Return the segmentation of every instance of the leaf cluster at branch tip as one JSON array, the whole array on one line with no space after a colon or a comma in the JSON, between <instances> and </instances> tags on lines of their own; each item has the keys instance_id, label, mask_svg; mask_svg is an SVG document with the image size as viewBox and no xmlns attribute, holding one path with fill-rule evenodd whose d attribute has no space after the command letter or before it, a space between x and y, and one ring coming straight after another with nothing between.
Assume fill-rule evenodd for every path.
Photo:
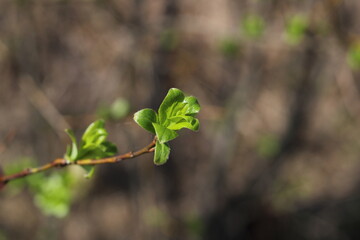
<instances>
[{"instance_id":1,"label":"leaf cluster at branch tip","mask_svg":"<svg viewBox=\"0 0 360 240\"><path fill-rule=\"evenodd\" d=\"M168 142L176 138L178 135L177 131L183 128L187 128L193 131L198 131L199 127L199 120L195 116L200 110L200 106L196 98L192 96L187 96L180 90L176 88L171 88L161 104L157 113L154 110L146 108L139 111L134 114L134 119L137 124L146 130L156 135L157 139L155 148L154 161L155 164L160 165L165 163L169 157L170 149Z\"/></svg>"}]
</instances>

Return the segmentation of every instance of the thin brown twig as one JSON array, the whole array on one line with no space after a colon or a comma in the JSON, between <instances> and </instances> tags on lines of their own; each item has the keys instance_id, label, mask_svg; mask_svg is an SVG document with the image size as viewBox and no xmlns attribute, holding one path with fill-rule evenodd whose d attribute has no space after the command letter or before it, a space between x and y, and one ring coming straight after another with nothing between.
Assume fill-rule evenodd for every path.
<instances>
[{"instance_id":1,"label":"thin brown twig","mask_svg":"<svg viewBox=\"0 0 360 240\"><path fill-rule=\"evenodd\" d=\"M12 180L22 178L30 175L48 170L52 168L58 167L63 168L61 167L66 167L72 165L86 166L93 165L97 165L109 163L117 163L124 160L134 158L146 153L154 152L154 148L156 141L155 137L150 144L143 148L137 151L133 152L129 152L124 154L106 158L98 159L83 159L72 162L67 160L63 158L59 158L49 163L39 167L25 169L17 173L5 176L0 176L0 187Z\"/></svg>"},{"instance_id":2,"label":"thin brown twig","mask_svg":"<svg viewBox=\"0 0 360 240\"><path fill-rule=\"evenodd\" d=\"M59 112L52 102L47 96L45 92L39 87L31 76L25 75L20 78L18 84L23 93L29 101L46 120L53 129L60 139L62 139L66 136L63 133L63 129L69 129L70 127L68 123L65 119Z\"/></svg>"}]
</instances>

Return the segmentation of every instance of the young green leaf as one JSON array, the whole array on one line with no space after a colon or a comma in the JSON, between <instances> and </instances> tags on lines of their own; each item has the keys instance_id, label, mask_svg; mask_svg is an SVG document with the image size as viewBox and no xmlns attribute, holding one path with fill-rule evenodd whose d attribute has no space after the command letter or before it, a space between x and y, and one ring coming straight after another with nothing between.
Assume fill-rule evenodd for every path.
<instances>
[{"instance_id":1,"label":"young green leaf","mask_svg":"<svg viewBox=\"0 0 360 240\"><path fill-rule=\"evenodd\" d=\"M155 129L156 135L160 143L164 143L172 140L178 136L177 132L176 132L173 130L167 128L159 124L155 123L153 123L153 125Z\"/></svg>"},{"instance_id":2,"label":"young green leaf","mask_svg":"<svg viewBox=\"0 0 360 240\"><path fill-rule=\"evenodd\" d=\"M164 125L167 119L167 118L171 116L173 111L172 111L174 107L177 103L181 103L184 99L185 97L182 91L178 89L174 88L171 88L168 92L162 103L159 108L158 112L159 116L159 123L162 125Z\"/></svg>"},{"instance_id":3,"label":"young green leaf","mask_svg":"<svg viewBox=\"0 0 360 240\"><path fill-rule=\"evenodd\" d=\"M87 146L89 147L83 148L82 147L81 152L79 155L79 159L76 160L83 159L96 159L113 156L114 155L117 153L117 149L115 145L107 141L105 141L98 145L92 144Z\"/></svg>"},{"instance_id":4,"label":"young green leaf","mask_svg":"<svg viewBox=\"0 0 360 240\"><path fill-rule=\"evenodd\" d=\"M83 176L86 178L91 178L93 175L95 171L95 167L90 165L85 165L81 167L86 171L86 174Z\"/></svg>"},{"instance_id":5,"label":"young green leaf","mask_svg":"<svg viewBox=\"0 0 360 240\"><path fill-rule=\"evenodd\" d=\"M199 129L199 121L193 117L200 111L200 106L196 98L192 96L185 97L181 90L176 89L172 87L167 95L164 100L159 109L159 121L161 125L168 128L172 130L179 130L182 128L188 128L195 131Z\"/></svg>"},{"instance_id":6,"label":"young green leaf","mask_svg":"<svg viewBox=\"0 0 360 240\"><path fill-rule=\"evenodd\" d=\"M170 152L170 148L168 144L169 143L160 143L158 140L156 143L154 157L154 162L156 165L160 165L164 164L168 160Z\"/></svg>"},{"instance_id":7,"label":"young green leaf","mask_svg":"<svg viewBox=\"0 0 360 240\"><path fill-rule=\"evenodd\" d=\"M193 131L198 131L199 127L199 120L193 117L189 116L176 116L170 118L170 123L168 127L166 128L173 130L179 130L183 128L187 128Z\"/></svg>"},{"instance_id":8,"label":"young green leaf","mask_svg":"<svg viewBox=\"0 0 360 240\"><path fill-rule=\"evenodd\" d=\"M72 142L71 145L68 145L67 148L65 156L65 160L66 159L69 161L75 161L77 159L78 155L78 150L76 138L73 131L69 129L66 129L65 131L68 135L70 138Z\"/></svg>"},{"instance_id":9,"label":"young green leaf","mask_svg":"<svg viewBox=\"0 0 360 240\"><path fill-rule=\"evenodd\" d=\"M152 124L157 122L157 115L155 111L151 109L146 108L139 111L134 114L134 119L137 124L146 130L150 132L155 134L155 130Z\"/></svg>"},{"instance_id":10,"label":"young green leaf","mask_svg":"<svg viewBox=\"0 0 360 240\"><path fill-rule=\"evenodd\" d=\"M114 155L117 151L116 146L110 142L106 141L108 134L104 126L104 120L98 120L89 125L82 137L82 140L80 146L78 157L76 160L89 158L93 159L97 159Z\"/></svg>"},{"instance_id":11,"label":"young green leaf","mask_svg":"<svg viewBox=\"0 0 360 240\"><path fill-rule=\"evenodd\" d=\"M88 147L92 145L99 145L103 142L104 142L107 137L108 134L104 127L104 120L98 120L90 124L84 133L82 137L82 146L80 147L84 148Z\"/></svg>"},{"instance_id":12,"label":"young green leaf","mask_svg":"<svg viewBox=\"0 0 360 240\"><path fill-rule=\"evenodd\" d=\"M97 120L88 126L82 137L80 145L78 147L75 136L73 132L69 130L66 131L72 140L72 145L68 146L65 158L70 161L75 161L83 159L98 159L115 155L117 152L116 146L112 143L106 140L108 134L104 126L104 120ZM90 177L94 171L94 166L82 166L85 170L87 172L86 177Z\"/></svg>"},{"instance_id":13,"label":"young green leaf","mask_svg":"<svg viewBox=\"0 0 360 240\"><path fill-rule=\"evenodd\" d=\"M196 98L192 96L187 96L186 98L185 96L184 102L187 104L185 105L186 111L186 115L190 115L192 116L196 114L200 111L200 106Z\"/></svg>"}]
</instances>

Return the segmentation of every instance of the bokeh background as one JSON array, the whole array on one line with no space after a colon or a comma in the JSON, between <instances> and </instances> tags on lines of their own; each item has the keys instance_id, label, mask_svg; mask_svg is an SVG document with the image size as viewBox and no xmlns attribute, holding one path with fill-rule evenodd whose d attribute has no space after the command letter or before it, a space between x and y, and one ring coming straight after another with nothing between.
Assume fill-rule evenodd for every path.
<instances>
[{"instance_id":1,"label":"bokeh background","mask_svg":"<svg viewBox=\"0 0 360 240\"><path fill-rule=\"evenodd\" d=\"M70 127L80 136L89 123L99 118L105 118L110 140L117 144L120 153L138 149L150 142L153 137L134 123L131 117L135 111L147 107L157 109L169 88L176 87L198 98L202 107L199 117L202 126L199 132L182 131L181 137L171 142L172 150L168 163L162 166L154 166L151 153L116 165L99 166L92 180L83 179L81 168L53 170L37 177L11 182L0 193L0 239L68 239L72 240L115 239L187 239L191 240L234 239L284 239L337 240L360 239L360 138L359 118L360 110L360 37L360 2L356 0L247 0L241 1L219 0L208 1L172 0L0 0L0 163L5 173L10 174L22 168L46 163L63 155L69 140L63 130Z\"/></svg>"}]
</instances>

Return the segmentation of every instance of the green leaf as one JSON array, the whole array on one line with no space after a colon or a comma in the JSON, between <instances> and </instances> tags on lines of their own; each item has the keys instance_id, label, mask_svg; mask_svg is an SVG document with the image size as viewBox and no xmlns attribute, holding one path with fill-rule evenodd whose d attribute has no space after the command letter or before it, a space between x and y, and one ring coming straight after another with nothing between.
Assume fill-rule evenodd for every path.
<instances>
[{"instance_id":1,"label":"green leaf","mask_svg":"<svg viewBox=\"0 0 360 240\"><path fill-rule=\"evenodd\" d=\"M78 158L77 160L82 159L98 159L115 155L117 153L117 149L115 145L110 142L106 141L108 134L104 127L104 120L99 120L89 125L89 126L86 130L82 138L82 140ZM94 166L81 166L85 169L86 173L85 177L89 178L93 175L94 171Z\"/></svg>"},{"instance_id":2,"label":"green leaf","mask_svg":"<svg viewBox=\"0 0 360 240\"><path fill-rule=\"evenodd\" d=\"M48 176L43 175L39 175L37 179L28 180L29 187L34 193L34 197L35 203L41 210L41 211L47 215L51 215L59 218L63 218L68 214L72 200L73 196L73 188L74 180L72 176L67 172L60 173L56 172Z\"/></svg>"},{"instance_id":3,"label":"green leaf","mask_svg":"<svg viewBox=\"0 0 360 240\"><path fill-rule=\"evenodd\" d=\"M184 120L187 117L194 117L200 110L200 106L196 98L192 96L185 97L184 93L180 90L175 88L171 88L168 93L161 105L159 109L159 124L165 127L169 127L170 129L176 130L180 130L182 126L191 129L191 130L198 129L199 124L195 124L198 120L193 121L193 119L189 120L185 120L189 123L184 123ZM178 124L177 127L170 128L169 126L174 126L174 117L179 117L183 119L182 124ZM175 123L179 123L180 119L177 119Z\"/></svg>"},{"instance_id":4,"label":"green leaf","mask_svg":"<svg viewBox=\"0 0 360 240\"><path fill-rule=\"evenodd\" d=\"M174 107L177 103L181 103L184 99L185 97L182 91L178 89L174 88L171 88L168 92L166 96L160 106L158 111L159 117L159 123L162 125L164 125L168 117L172 116L172 114Z\"/></svg>"},{"instance_id":5,"label":"green leaf","mask_svg":"<svg viewBox=\"0 0 360 240\"><path fill-rule=\"evenodd\" d=\"M97 120L89 125L82 136L82 140L79 147L77 144L76 139L74 133L70 130L65 130L68 134L72 141L71 145L67 147L65 158L70 161L75 161L83 159L98 159L112 156L116 154L117 150L116 146L112 143L106 140L108 134L104 126L104 120ZM82 166L85 170L87 172L86 177L90 177L94 171L94 167L89 165L90 166Z\"/></svg>"},{"instance_id":6,"label":"green leaf","mask_svg":"<svg viewBox=\"0 0 360 240\"><path fill-rule=\"evenodd\" d=\"M81 149L81 153L80 154L79 159L97 159L112 156L116 154L117 153L117 149L115 145L110 142L106 141L105 141L98 145L93 144Z\"/></svg>"},{"instance_id":7,"label":"green leaf","mask_svg":"<svg viewBox=\"0 0 360 240\"><path fill-rule=\"evenodd\" d=\"M82 166L83 168L86 172L87 173L83 176L86 178L91 178L93 176L95 169L95 167L90 165L86 165Z\"/></svg>"},{"instance_id":8,"label":"green leaf","mask_svg":"<svg viewBox=\"0 0 360 240\"><path fill-rule=\"evenodd\" d=\"M116 145L109 141L104 141L106 142L103 142L101 146L102 148L106 153L106 157L108 156L112 156L118 153L118 151Z\"/></svg>"},{"instance_id":9,"label":"green leaf","mask_svg":"<svg viewBox=\"0 0 360 240\"><path fill-rule=\"evenodd\" d=\"M77 143L75 135L73 131L69 129L66 129L65 131L68 135L70 138L72 142L71 145L68 145L65 156L65 160L66 159L69 161L75 161L77 159L78 155L78 150Z\"/></svg>"},{"instance_id":10,"label":"green leaf","mask_svg":"<svg viewBox=\"0 0 360 240\"><path fill-rule=\"evenodd\" d=\"M113 144L110 142L106 141L98 145L93 145L83 149L82 150L81 157L80 155L79 159L98 159L112 156L116 154L117 152L117 147ZM95 167L91 165L83 165L85 166L81 166L86 172L85 177L88 178L92 177L94 173Z\"/></svg>"},{"instance_id":11,"label":"green leaf","mask_svg":"<svg viewBox=\"0 0 360 240\"><path fill-rule=\"evenodd\" d=\"M172 140L178 136L177 132L176 132L173 130L171 130L159 124L155 123L153 123L153 125L155 129L156 135L160 143L164 143Z\"/></svg>"},{"instance_id":12,"label":"green leaf","mask_svg":"<svg viewBox=\"0 0 360 240\"><path fill-rule=\"evenodd\" d=\"M160 143L158 140L156 143L154 157L154 162L156 165L160 165L164 164L168 160L170 152L170 146L166 143Z\"/></svg>"},{"instance_id":13,"label":"green leaf","mask_svg":"<svg viewBox=\"0 0 360 240\"><path fill-rule=\"evenodd\" d=\"M111 156L117 153L117 149L115 145L107 141L106 140L108 134L104 126L104 120L99 120L89 125L82 137L82 141L80 147L78 159L88 159L86 158L96 159Z\"/></svg>"},{"instance_id":14,"label":"green leaf","mask_svg":"<svg viewBox=\"0 0 360 240\"><path fill-rule=\"evenodd\" d=\"M192 96L189 96L185 97L184 101L187 105L187 108L185 113L188 115L192 115L192 116L196 114L200 111L200 106L198 102L197 98L196 98Z\"/></svg>"},{"instance_id":15,"label":"green leaf","mask_svg":"<svg viewBox=\"0 0 360 240\"><path fill-rule=\"evenodd\" d=\"M140 126L146 130L150 132L155 134L155 130L152 124L157 122L157 115L155 111L151 109L146 108L139 111L134 114L134 121Z\"/></svg>"},{"instance_id":16,"label":"green leaf","mask_svg":"<svg viewBox=\"0 0 360 240\"><path fill-rule=\"evenodd\" d=\"M104 120L97 120L89 125L82 137L82 148L86 148L87 146L92 144L99 145L103 142L104 142L107 137L108 134L104 127Z\"/></svg>"},{"instance_id":17,"label":"green leaf","mask_svg":"<svg viewBox=\"0 0 360 240\"><path fill-rule=\"evenodd\" d=\"M104 128L104 120L100 119L101 120L98 120L90 124L85 131L82 138L87 138L95 132L93 131L95 131L101 128Z\"/></svg>"},{"instance_id":18,"label":"green leaf","mask_svg":"<svg viewBox=\"0 0 360 240\"><path fill-rule=\"evenodd\" d=\"M179 130L183 128L187 128L193 131L198 131L199 127L199 120L193 117L189 116L176 116L170 118L170 123L168 127L166 128L173 130Z\"/></svg>"}]
</instances>

